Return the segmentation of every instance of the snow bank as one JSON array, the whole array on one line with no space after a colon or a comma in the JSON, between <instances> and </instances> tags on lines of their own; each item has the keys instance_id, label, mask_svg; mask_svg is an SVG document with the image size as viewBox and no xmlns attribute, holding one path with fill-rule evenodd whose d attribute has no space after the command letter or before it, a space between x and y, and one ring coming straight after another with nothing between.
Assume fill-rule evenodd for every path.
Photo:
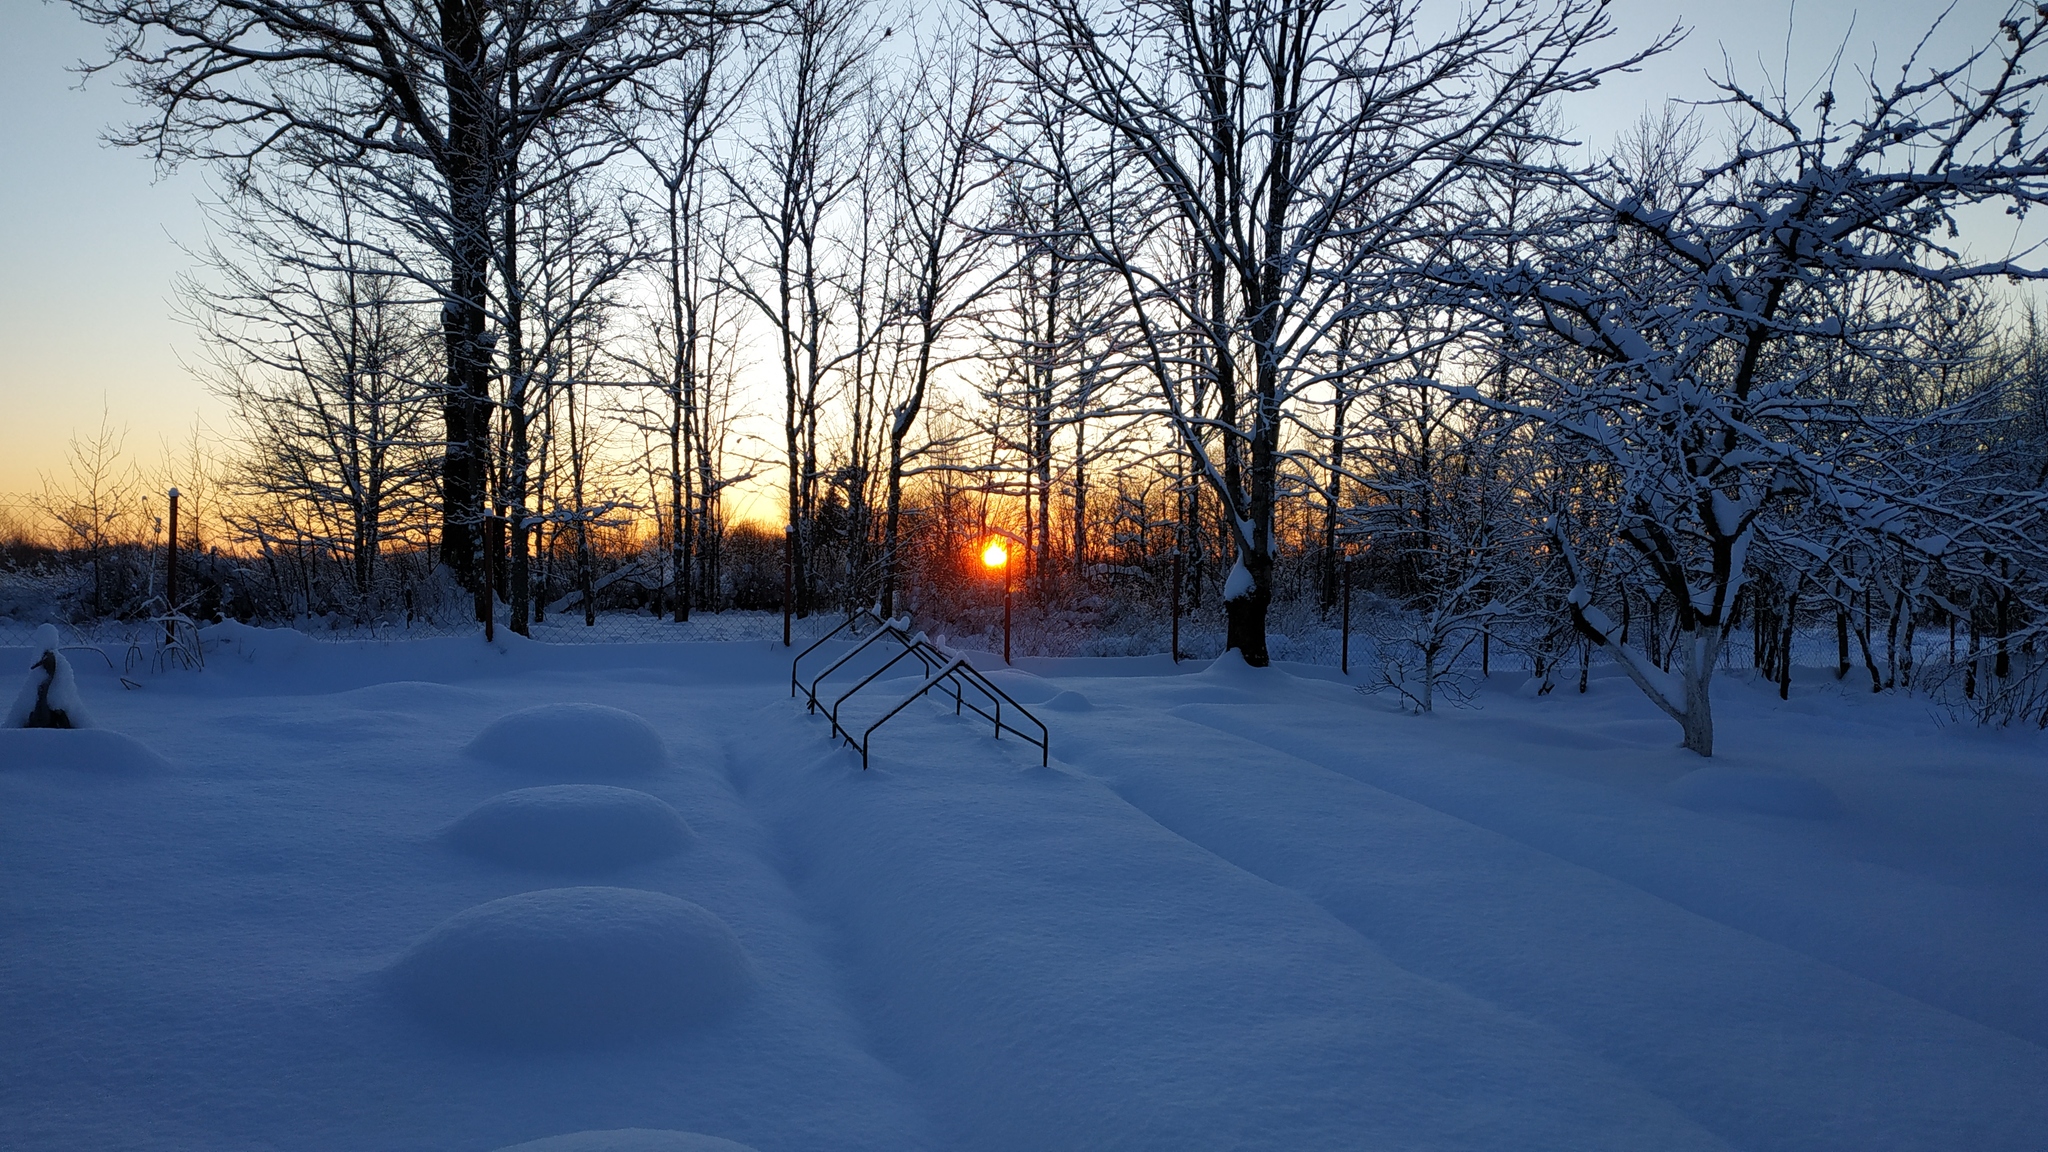
<instances>
[{"instance_id":1,"label":"snow bank","mask_svg":"<svg viewBox=\"0 0 2048 1152\"><path fill-rule=\"evenodd\" d=\"M984 674L995 684L1019 703L1028 706L1034 706L1050 699L1058 691L1042 677L1012 668L985 669Z\"/></svg>"},{"instance_id":2,"label":"snow bank","mask_svg":"<svg viewBox=\"0 0 2048 1152\"><path fill-rule=\"evenodd\" d=\"M715 1016L743 994L753 982L753 965L727 924L701 906L662 893L609 887L543 889L491 901L451 917L414 943L389 970L395 991L419 1015L462 1036L482 1040L580 1044L669 1029Z\"/></svg>"},{"instance_id":3,"label":"snow bank","mask_svg":"<svg viewBox=\"0 0 2048 1152\"><path fill-rule=\"evenodd\" d=\"M0 768L47 768L104 773L169 769L168 761L144 743L126 735L103 729L70 730L41 728L33 729L0 728Z\"/></svg>"},{"instance_id":4,"label":"snow bank","mask_svg":"<svg viewBox=\"0 0 2048 1152\"><path fill-rule=\"evenodd\" d=\"M1830 789L1816 781L1793 773L1708 766L1694 769L1667 787L1667 794L1675 803L1698 810L1731 809L1771 815L1817 819L1837 816L1844 810L1840 800Z\"/></svg>"},{"instance_id":5,"label":"snow bank","mask_svg":"<svg viewBox=\"0 0 2048 1152\"><path fill-rule=\"evenodd\" d=\"M219 659L231 655L249 663L262 662L273 665L293 662L314 651L315 640L305 632L289 627L265 628L230 620L200 628L201 643L205 650Z\"/></svg>"},{"instance_id":6,"label":"snow bank","mask_svg":"<svg viewBox=\"0 0 2048 1152\"><path fill-rule=\"evenodd\" d=\"M497 1152L755 1152L748 1146L720 1138L679 1131L634 1128L571 1133L500 1148Z\"/></svg>"},{"instance_id":7,"label":"snow bank","mask_svg":"<svg viewBox=\"0 0 2048 1152\"><path fill-rule=\"evenodd\" d=\"M637 790L599 785L558 785L509 791L485 801L449 827L448 840L466 852L498 862L545 870L602 870L665 857L689 847L695 836L677 811L659 798Z\"/></svg>"},{"instance_id":8,"label":"snow bank","mask_svg":"<svg viewBox=\"0 0 2048 1152\"><path fill-rule=\"evenodd\" d=\"M468 755L508 767L575 776L649 775L670 764L664 740L644 718L620 709L591 703L562 703L536 706L513 712L491 723L464 749Z\"/></svg>"},{"instance_id":9,"label":"snow bank","mask_svg":"<svg viewBox=\"0 0 2048 1152\"><path fill-rule=\"evenodd\" d=\"M0 718L0 728L14 729L30 727L49 728L88 729L95 726L79 694L71 665L59 650L60 638L54 625L44 624L34 634L30 648L35 657L23 685L5 716ZM37 716L39 703L57 720Z\"/></svg>"}]
</instances>

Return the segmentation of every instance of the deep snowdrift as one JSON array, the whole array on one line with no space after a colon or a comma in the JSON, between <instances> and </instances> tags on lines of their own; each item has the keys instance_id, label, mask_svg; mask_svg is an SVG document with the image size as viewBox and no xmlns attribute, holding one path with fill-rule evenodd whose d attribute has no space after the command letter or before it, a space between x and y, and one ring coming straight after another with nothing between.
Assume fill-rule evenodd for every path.
<instances>
[{"instance_id":1,"label":"deep snowdrift","mask_svg":"<svg viewBox=\"0 0 2048 1152\"><path fill-rule=\"evenodd\" d=\"M929 699L889 722L869 773L788 696L787 653L766 644L550 647L517 640L330 645L240 627L214 632L206 672L153 675L135 692L81 661L77 686L103 729L0 734L0 1148L445 1152L735 1152L1096 1149L2021 1150L2048 1148L2048 749L2039 734L1940 730L1911 702L1842 692L1830 678L1801 679L1790 702L1730 679L1716 688L1722 756L1703 766L1623 680L1523 700L1505 675L1474 710L1407 718L1322 672L1128 660L1021 661L999 681L1048 718L1054 763Z\"/></svg>"}]
</instances>

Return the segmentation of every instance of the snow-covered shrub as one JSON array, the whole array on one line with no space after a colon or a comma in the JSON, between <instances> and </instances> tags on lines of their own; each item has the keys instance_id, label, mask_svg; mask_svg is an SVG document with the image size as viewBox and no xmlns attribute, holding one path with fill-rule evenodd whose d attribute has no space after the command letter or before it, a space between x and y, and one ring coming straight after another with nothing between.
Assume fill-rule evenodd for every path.
<instances>
[{"instance_id":1,"label":"snow-covered shrub","mask_svg":"<svg viewBox=\"0 0 2048 1152\"><path fill-rule=\"evenodd\" d=\"M1469 704L1477 684L1477 666L1468 666L1462 659L1481 641L1485 614L1468 618L1435 605L1424 612L1377 615L1371 618L1365 631L1370 639L1375 669L1362 690L1372 694L1391 693L1401 700L1404 707L1419 713L1431 712L1440 700L1461 706Z\"/></svg>"},{"instance_id":2,"label":"snow-covered shrub","mask_svg":"<svg viewBox=\"0 0 2048 1152\"><path fill-rule=\"evenodd\" d=\"M71 665L59 649L60 639L55 625L46 624L37 629L30 647L39 654L30 665L27 678L4 718L0 720L0 727L77 729L92 728L94 724L80 697Z\"/></svg>"}]
</instances>

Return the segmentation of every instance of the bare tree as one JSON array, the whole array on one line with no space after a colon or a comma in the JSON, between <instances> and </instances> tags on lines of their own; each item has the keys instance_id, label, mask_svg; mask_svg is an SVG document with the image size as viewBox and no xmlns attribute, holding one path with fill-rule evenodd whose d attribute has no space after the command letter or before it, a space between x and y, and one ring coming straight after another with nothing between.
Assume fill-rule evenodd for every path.
<instances>
[{"instance_id":1,"label":"bare tree","mask_svg":"<svg viewBox=\"0 0 2048 1152\"><path fill-rule=\"evenodd\" d=\"M222 162L232 179L268 163L385 165L424 174L433 188L399 206L439 238L445 270L431 281L441 301L445 373L442 538L443 559L473 584L481 549L489 464L491 352L486 332L495 207L508 156L541 125L605 99L634 77L693 51L707 31L757 17L773 7L656 0L601 0L584 6L535 1L448 0L437 4L344 3L339 0L70 0L84 18L110 31L110 66L126 65L129 84L156 114L114 137L121 143L148 148L162 164L194 159ZM513 74L525 77L515 97L506 90Z\"/></svg>"},{"instance_id":2,"label":"bare tree","mask_svg":"<svg viewBox=\"0 0 2048 1152\"><path fill-rule=\"evenodd\" d=\"M65 457L67 476L59 478L44 474L38 508L61 528L66 545L83 554L92 570L92 610L95 617L107 614L108 601L107 559L140 509L132 464L122 459L127 431L114 427L104 404L98 429L83 438L75 434L67 441Z\"/></svg>"},{"instance_id":3,"label":"bare tree","mask_svg":"<svg viewBox=\"0 0 2048 1152\"><path fill-rule=\"evenodd\" d=\"M637 114L622 132L659 187L659 206L666 242L660 260L667 310L667 331L656 333L656 343L667 345L657 378L665 378L671 568L674 584L673 618L680 623L689 619L694 591L693 562L713 481L704 474L715 470L700 443L713 436L710 418L711 367L716 355L718 296L710 184L717 167L713 148L738 107L746 83L760 66L740 56L733 36L708 36L699 51L680 61L680 67L648 75L636 89Z\"/></svg>"},{"instance_id":4,"label":"bare tree","mask_svg":"<svg viewBox=\"0 0 2048 1152\"><path fill-rule=\"evenodd\" d=\"M784 387L783 440L788 520L786 527L786 579L795 602L785 604L785 613L808 614L812 580L808 552L818 489L818 415L830 375L862 349L840 337L837 312L844 289L843 272L826 230L858 178L869 139L858 116L869 89L873 48L884 33L865 4L832 0L797 0L789 10L784 44L765 74L769 89L760 123L751 130L745 156L728 167L728 184L761 250L732 254L731 282L753 304L773 334L776 362Z\"/></svg>"},{"instance_id":5,"label":"bare tree","mask_svg":"<svg viewBox=\"0 0 2048 1152\"><path fill-rule=\"evenodd\" d=\"M1101 163L1125 164L1138 175L1114 213L1076 168L1041 158L1082 214L1076 229L1089 258L1113 269L1123 283L1135 346L1191 459L1221 504L1236 560L1224 592L1229 644L1255 665L1266 664L1265 620L1272 593L1282 423L1314 372L1305 362L1336 321L1335 302L1387 247L1407 241L1423 214L1486 146L1528 128L1527 112L1554 93L1591 86L1602 72L1575 60L1611 28L1602 4L1577 0L1541 9L1507 0L1470 5L1437 34L1425 33L1414 0L1353 9L1327 0L1096 5L1086 0L1003 0L983 6L1003 52L1046 101L1091 121L1106 138ZM1198 412L1178 403L1187 373L1206 378L1214 407ZM1173 258L1182 242L1197 256L1191 266Z\"/></svg>"},{"instance_id":6,"label":"bare tree","mask_svg":"<svg viewBox=\"0 0 2048 1152\"><path fill-rule=\"evenodd\" d=\"M359 611L369 607L378 585L378 560L385 545L416 536L429 506L436 442L428 423L441 394L433 379L439 368L420 300L405 296L406 276L365 261L372 242L359 231L357 190L339 168L311 189L271 189L238 202L245 214L226 223L230 249L214 248L208 257L213 283L189 282L186 290L193 321L209 345L214 363L212 388L230 407L246 451L232 470L232 486L244 500L229 521L244 539L319 548L345 559L351 597ZM327 221L325 236L306 236L298 223L317 215ZM260 216L251 210L266 204L283 210Z\"/></svg>"},{"instance_id":7,"label":"bare tree","mask_svg":"<svg viewBox=\"0 0 2048 1152\"><path fill-rule=\"evenodd\" d=\"M902 206L892 237L892 255L903 266L895 305L906 333L909 363L905 393L890 412L880 601L885 617L894 611L907 439L921 412L935 372L949 364L946 343L953 331L1003 278L1002 270L988 267L993 245L971 216L979 193L991 178L982 146L993 126L997 86L988 60L973 44L943 38L926 48L909 87L898 98L883 145L885 170Z\"/></svg>"}]
</instances>

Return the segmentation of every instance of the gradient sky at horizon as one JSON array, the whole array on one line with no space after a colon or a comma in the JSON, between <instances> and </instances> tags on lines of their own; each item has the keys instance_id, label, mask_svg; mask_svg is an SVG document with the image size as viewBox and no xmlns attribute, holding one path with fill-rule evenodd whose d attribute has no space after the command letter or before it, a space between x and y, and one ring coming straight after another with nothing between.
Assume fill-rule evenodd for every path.
<instances>
[{"instance_id":1,"label":"gradient sky at horizon","mask_svg":"<svg viewBox=\"0 0 2048 1152\"><path fill-rule=\"evenodd\" d=\"M197 263L188 252L206 246L206 174L198 168L160 175L144 155L103 145L102 133L137 112L110 75L83 84L67 68L101 54L101 34L60 3L0 0L0 106L11 111L0 119L0 505L38 490L43 473L61 473L66 440L99 427L103 403L117 429L125 426L127 453L149 467L198 425L225 433L224 410L187 366L202 363L198 339L176 317L177 279ZM1751 83L1787 68L1802 89L1842 47L1851 67L1877 60L1888 76L1945 6L1918 0L1784 0L1613 0L1620 35L1605 46L1612 56L1645 44L1676 21L1692 29L1683 45L1637 74L1615 78L1564 111L1590 147L1598 149L1668 97L1702 98L1711 94L1707 78L1728 66ZM1958 0L1923 59L1947 63L1990 36L2007 0ZM1978 250L2010 244L2009 227L1987 216L1984 233L1970 236Z\"/></svg>"}]
</instances>

